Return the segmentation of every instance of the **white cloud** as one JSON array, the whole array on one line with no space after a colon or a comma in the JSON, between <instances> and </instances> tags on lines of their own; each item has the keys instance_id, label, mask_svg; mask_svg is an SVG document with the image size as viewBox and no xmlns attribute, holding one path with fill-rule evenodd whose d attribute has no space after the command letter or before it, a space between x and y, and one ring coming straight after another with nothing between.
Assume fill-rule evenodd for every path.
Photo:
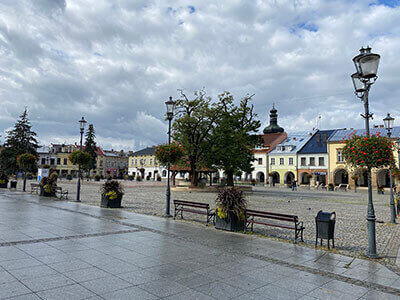
<instances>
[{"instance_id":1,"label":"white cloud","mask_svg":"<svg viewBox=\"0 0 400 300\"><path fill-rule=\"evenodd\" d=\"M34 129L38 132L41 142L73 141L78 133L77 120L82 116L95 125L98 142L105 147L138 148L166 141L165 102L169 96L178 97L177 89L183 88L188 94L204 86L213 99L224 90L230 90L238 99L247 93L255 93L254 104L262 122L268 123L268 111L274 101L279 111L280 124L288 130L311 130L318 115L322 114L322 128L362 127L363 123L359 115L362 111L362 103L353 95L350 75L354 69L351 60L361 46L369 45L382 56L378 82L371 89L371 110L377 114L375 121L389 111L398 118L400 111L394 104L398 102L400 91L399 84L400 8L382 5L382 1L310 0L205 1L195 0L190 2L180 0L168 3L161 0L95 0L2 0L0 6L0 132L13 125L24 106L28 106Z\"/></svg>"}]
</instances>

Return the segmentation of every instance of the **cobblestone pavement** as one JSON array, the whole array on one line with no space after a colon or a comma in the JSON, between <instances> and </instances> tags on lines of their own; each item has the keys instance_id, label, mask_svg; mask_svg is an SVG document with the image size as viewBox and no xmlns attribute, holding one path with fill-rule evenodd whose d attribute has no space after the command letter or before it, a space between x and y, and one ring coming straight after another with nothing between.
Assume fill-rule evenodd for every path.
<instances>
[{"instance_id":1,"label":"cobblestone pavement","mask_svg":"<svg viewBox=\"0 0 400 300\"><path fill-rule=\"evenodd\" d=\"M324 251L242 234L222 232L206 226L128 212L121 210L103 209L93 206L39 197L19 192L0 191L0 299L308 299L400 299L400 276L377 262L348 257Z\"/></svg>"},{"instance_id":2,"label":"cobblestone pavement","mask_svg":"<svg viewBox=\"0 0 400 300\"><path fill-rule=\"evenodd\" d=\"M300 220L304 221L306 228L304 232L306 246L314 247L315 239L315 216L319 210L336 212L337 218L335 232L335 241L336 251L349 256L362 257L366 251L367 241L366 215L367 205L367 197L366 190L358 189L357 194L353 191L343 192L331 192L301 188L296 193L284 188L273 188L256 186L252 193L248 193L248 204L249 208L275 212L287 213L298 215ZM123 199L123 209L143 214L163 216L165 212L165 182L149 182L123 181L126 193ZM400 243L400 225L389 224L390 219L389 202L389 195L380 195L373 193L377 221L376 226L377 250L385 264L394 266ZM214 207L215 193L198 192L181 190L177 191L173 190L171 199L178 199L205 202ZM83 203L99 206L101 182L91 182L83 181L81 196ZM294 235L292 231L283 229L260 226L256 226L256 232L265 236L292 241ZM60 181L59 185L70 192L70 199L74 199L76 194L76 181ZM202 216L187 215L188 219L202 220Z\"/></svg>"}]
</instances>

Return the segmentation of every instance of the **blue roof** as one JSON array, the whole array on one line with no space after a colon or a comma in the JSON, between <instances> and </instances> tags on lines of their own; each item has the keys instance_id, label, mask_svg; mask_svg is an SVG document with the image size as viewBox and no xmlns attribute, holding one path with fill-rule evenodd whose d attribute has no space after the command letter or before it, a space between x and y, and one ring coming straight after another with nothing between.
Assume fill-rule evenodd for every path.
<instances>
[{"instance_id":1,"label":"blue roof","mask_svg":"<svg viewBox=\"0 0 400 300\"><path fill-rule=\"evenodd\" d=\"M321 153L327 153L327 141L330 136L336 131L334 130L318 130L312 137L304 146L298 153L306 154Z\"/></svg>"},{"instance_id":2,"label":"blue roof","mask_svg":"<svg viewBox=\"0 0 400 300\"><path fill-rule=\"evenodd\" d=\"M328 142L332 142L343 141L347 139L353 135L364 136L366 135L366 130L364 129L338 129L332 134L328 140ZM385 128L379 127L381 128L371 128L370 130L370 134L373 135L379 135L385 137L387 137L387 131ZM391 131L391 138L395 139L399 139L400 137L400 126L395 126Z\"/></svg>"},{"instance_id":3,"label":"blue roof","mask_svg":"<svg viewBox=\"0 0 400 300\"><path fill-rule=\"evenodd\" d=\"M288 137L284 140L273 149L269 154L270 155L278 155L276 154L283 155L291 155L295 154L311 139L312 135L308 132L302 132L298 133L288 133ZM283 147L286 149L282 150L279 150Z\"/></svg>"}]
</instances>

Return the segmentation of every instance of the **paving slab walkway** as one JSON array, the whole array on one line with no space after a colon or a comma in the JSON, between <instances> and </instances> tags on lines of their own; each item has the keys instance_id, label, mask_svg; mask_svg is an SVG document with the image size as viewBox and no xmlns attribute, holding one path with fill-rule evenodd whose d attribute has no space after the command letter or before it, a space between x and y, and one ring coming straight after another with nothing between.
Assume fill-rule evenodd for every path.
<instances>
[{"instance_id":1,"label":"paving slab walkway","mask_svg":"<svg viewBox=\"0 0 400 300\"><path fill-rule=\"evenodd\" d=\"M324 251L247 235L218 231L213 228L164 218L136 214L120 210L104 209L82 204L39 197L20 192L0 191L0 299L228 299L400 299L400 276L378 262L352 258Z\"/></svg>"}]
</instances>

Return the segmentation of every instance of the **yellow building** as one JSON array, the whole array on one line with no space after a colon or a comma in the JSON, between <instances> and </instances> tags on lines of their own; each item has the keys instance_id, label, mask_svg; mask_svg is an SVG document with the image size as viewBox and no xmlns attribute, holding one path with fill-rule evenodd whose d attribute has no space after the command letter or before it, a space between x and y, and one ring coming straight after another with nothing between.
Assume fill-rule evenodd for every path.
<instances>
[{"instance_id":1,"label":"yellow building","mask_svg":"<svg viewBox=\"0 0 400 300\"><path fill-rule=\"evenodd\" d=\"M360 129L354 130L339 129L334 132L328 140L329 171L328 182L336 186L343 184L348 184L350 188L354 188L354 180L350 179L355 171L349 168L344 161L342 151L346 140L352 135L365 135L365 130ZM380 186L390 188L389 173L389 168L384 168L382 169L378 169L372 170L371 182L373 187ZM378 133L382 136L386 136L386 129L381 126L370 129L371 135L375 135ZM365 170L358 180L358 186L367 187L367 173ZM395 141L399 140L400 131L400 127L394 127L392 131L391 139ZM398 165L398 151L394 149L394 157L396 161L396 165Z\"/></svg>"},{"instance_id":2,"label":"yellow building","mask_svg":"<svg viewBox=\"0 0 400 300\"><path fill-rule=\"evenodd\" d=\"M163 177L163 178L167 176L166 169L158 165L155 156L155 147L149 147L136 152L129 156L129 166L128 173L136 178L139 175L143 179L155 179L159 176Z\"/></svg>"},{"instance_id":3,"label":"yellow building","mask_svg":"<svg viewBox=\"0 0 400 300\"><path fill-rule=\"evenodd\" d=\"M312 136L312 134L308 133L295 133L291 134L288 134L287 138L279 144L268 154L269 164L269 172L272 179L273 184L291 184L294 180L298 181L297 175L298 165L297 156L297 152L301 150L303 146L307 143Z\"/></svg>"}]
</instances>

